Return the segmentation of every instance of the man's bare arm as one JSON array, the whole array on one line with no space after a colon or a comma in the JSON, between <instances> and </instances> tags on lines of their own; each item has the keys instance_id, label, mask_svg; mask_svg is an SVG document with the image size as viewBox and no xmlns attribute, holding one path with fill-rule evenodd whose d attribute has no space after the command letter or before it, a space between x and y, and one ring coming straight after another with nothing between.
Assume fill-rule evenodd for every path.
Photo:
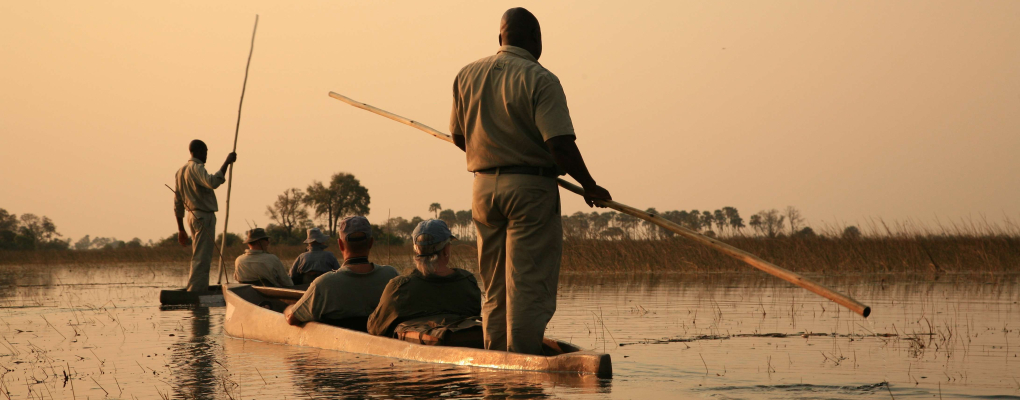
<instances>
[{"instance_id":1,"label":"man's bare arm","mask_svg":"<svg viewBox=\"0 0 1020 400\"><path fill-rule=\"evenodd\" d=\"M235 152L231 152L233 153L229 153L226 159L221 167L219 171L220 174L225 174L229 165L235 162L237 158L237 156Z\"/></svg>"},{"instance_id":2,"label":"man's bare arm","mask_svg":"<svg viewBox=\"0 0 1020 400\"><path fill-rule=\"evenodd\" d=\"M177 223L179 232L178 233L178 241L181 245L186 247L190 244L190 240L184 227L183 221L183 217L178 215L176 218Z\"/></svg>"},{"instance_id":3,"label":"man's bare arm","mask_svg":"<svg viewBox=\"0 0 1020 400\"><path fill-rule=\"evenodd\" d=\"M178 190L174 190L167 185L167 186L174 194L174 206L175 216L178 228L178 241L181 245L186 247L190 244L190 240L187 234L183 223L184 211L187 209L182 196Z\"/></svg>"},{"instance_id":4,"label":"man's bare arm","mask_svg":"<svg viewBox=\"0 0 1020 400\"><path fill-rule=\"evenodd\" d=\"M581 184L585 192L584 197L586 202L590 207L595 206L594 200L612 200L610 193L605 189L597 185L595 181L591 176L585 164L582 156L576 144L574 135L564 135L551 138L546 141L546 145L552 154L558 166Z\"/></svg>"}]
</instances>

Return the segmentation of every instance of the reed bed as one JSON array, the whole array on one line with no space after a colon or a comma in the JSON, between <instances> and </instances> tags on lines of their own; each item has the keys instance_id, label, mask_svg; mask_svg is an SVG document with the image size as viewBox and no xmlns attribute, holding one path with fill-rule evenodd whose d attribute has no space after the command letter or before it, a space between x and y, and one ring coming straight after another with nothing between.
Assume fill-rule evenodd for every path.
<instances>
[{"instance_id":1,"label":"reed bed","mask_svg":"<svg viewBox=\"0 0 1020 400\"><path fill-rule=\"evenodd\" d=\"M773 263L798 272L842 275L865 274L995 274L1020 272L1020 238L1010 236L958 237L869 237L853 239L823 237L805 238L770 238L734 237L721 240ZM747 271L747 266L714 250L683 239L665 239L661 240L625 240L619 241L577 240L565 242L563 267L565 271L635 272L676 271L699 273L737 273Z\"/></svg>"},{"instance_id":2,"label":"reed bed","mask_svg":"<svg viewBox=\"0 0 1020 400\"><path fill-rule=\"evenodd\" d=\"M899 236L836 238L827 236L809 237L728 237L721 240L776 264L801 273L835 275L874 274L1006 274L1020 272L1020 237L1009 235L981 236ZM749 267L712 249L681 238L667 238L651 240L630 240L569 239L564 242L562 270L566 273L597 272L621 273L667 272L690 273L743 273L749 271ZM190 249L175 247L75 251L0 251L0 265L63 265L94 266L111 264L154 263L179 263L186 266L191 257ZM372 256L374 261L405 269L413 266L411 246L380 246L375 247ZM473 242L455 243L453 259L454 266L476 271L476 249ZM306 248L302 246L274 246L270 249L287 265ZM244 252L241 246L232 246L226 250L226 263L231 267L235 257ZM214 256L213 265L218 265L218 256Z\"/></svg>"}]
</instances>

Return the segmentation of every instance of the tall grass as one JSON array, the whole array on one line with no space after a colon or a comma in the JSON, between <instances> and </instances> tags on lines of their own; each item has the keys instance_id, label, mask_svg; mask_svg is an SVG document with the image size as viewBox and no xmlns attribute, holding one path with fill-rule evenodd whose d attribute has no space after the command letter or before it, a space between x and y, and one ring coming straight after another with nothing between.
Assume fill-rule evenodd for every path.
<instances>
[{"instance_id":1,"label":"tall grass","mask_svg":"<svg viewBox=\"0 0 1020 400\"><path fill-rule=\"evenodd\" d=\"M1020 238L1007 236L971 237L865 237L857 239L847 239L827 237L799 238L782 237L778 238L736 237L721 240L773 263L798 272L835 275L874 274L960 274L1009 273L1020 272ZM660 240L623 240L619 241L575 240L564 244L563 271L640 272L671 271L701 273L739 273L749 271L750 267L717 251L687 240L676 238Z\"/></svg>"},{"instance_id":2,"label":"tall grass","mask_svg":"<svg viewBox=\"0 0 1020 400\"><path fill-rule=\"evenodd\" d=\"M951 233L909 235L889 229L885 235L875 235L875 229L858 238L844 238L827 235L812 237L728 237L721 240L776 264L798 272L832 275L881 274L997 274L1020 272L1020 235L991 232L981 235L969 234L961 227ZM630 273L652 272L707 273L750 273L749 267L712 249L678 237L653 240L630 240L569 239L564 242L562 271L566 273L595 272ZM191 257L190 248L171 247L106 250L70 251L0 251L0 265L72 265L85 266L105 264L156 263L180 264L185 269ZM411 246L380 246L373 248L372 261L405 269L413 267ZM452 266L476 271L476 248L472 241L455 242ZM306 250L303 246L273 246L270 251L280 257L288 267L295 257ZM227 248L225 261L231 271L235 257L243 252L243 246ZM214 270L219 259L213 256ZM335 246L326 250L337 253Z\"/></svg>"}]
</instances>

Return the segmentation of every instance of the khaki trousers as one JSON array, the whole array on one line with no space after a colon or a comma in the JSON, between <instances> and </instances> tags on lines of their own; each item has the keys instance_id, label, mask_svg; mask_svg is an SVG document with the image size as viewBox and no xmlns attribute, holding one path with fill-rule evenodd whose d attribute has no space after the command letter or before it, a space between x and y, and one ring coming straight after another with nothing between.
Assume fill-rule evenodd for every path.
<instances>
[{"instance_id":1,"label":"khaki trousers","mask_svg":"<svg viewBox=\"0 0 1020 400\"><path fill-rule=\"evenodd\" d=\"M188 221L193 238L192 244L193 254L187 288L188 292L203 292L209 290L210 267L215 245L216 215L211 212L195 211L189 214Z\"/></svg>"},{"instance_id":2,"label":"khaki trousers","mask_svg":"<svg viewBox=\"0 0 1020 400\"><path fill-rule=\"evenodd\" d=\"M482 311L485 348L529 354L541 354L544 332L555 311L557 288L563 241L558 185L555 179L541 176L518 174L491 175L474 174L472 212L478 234L478 260L484 291Z\"/></svg>"}]
</instances>

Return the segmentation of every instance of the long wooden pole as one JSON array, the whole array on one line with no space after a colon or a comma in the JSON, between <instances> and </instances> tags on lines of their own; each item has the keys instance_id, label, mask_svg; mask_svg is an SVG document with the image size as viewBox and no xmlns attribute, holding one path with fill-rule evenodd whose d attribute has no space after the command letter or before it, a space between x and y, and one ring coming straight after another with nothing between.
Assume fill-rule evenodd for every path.
<instances>
[{"instance_id":1,"label":"long wooden pole","mask_svg":"<svg viewBox=\"0 0 1020 400\"><path fill-rule=\"evenodd\" d=\"M225 208L224 225L221 243L219 269L220 269L217 284L221 284L224 279L229 283L229 278L225 272L224 263L224 257L227 240L227 232L229 219L231 188L232 190L232 179L233 163L229 165L228 178L228 184ZM258 15L256 15L251 42L249 55L247 61L245 73L239 105L237 121L235 127L235 134L232 152L236 152L239 133L239 127L241 119L241 114L251 58L253 51L258 20Z\"/></svg>"},{"instance_id":2,"label":"long wooden pole","mask_svg":"<svg viewBox=\"0 0 1020 400\"><path fill-rule=\"evenodd\" d=\"M866 318L871 314L871 308L843 294L839 293L789 270L775 265L737 248L689 229L683 227L661 217L615 201L608 201L596 200L596 204L648 221L670 231L708 246L749 265L835 302ZM421 123L354 100L334 92L330 92L329 96L353 106L414 127L442 140L453 143L452 137ZM559 185L567 190L583 196L584 191L580 186L558 178Z\"/></svg>"}]
</instances>

